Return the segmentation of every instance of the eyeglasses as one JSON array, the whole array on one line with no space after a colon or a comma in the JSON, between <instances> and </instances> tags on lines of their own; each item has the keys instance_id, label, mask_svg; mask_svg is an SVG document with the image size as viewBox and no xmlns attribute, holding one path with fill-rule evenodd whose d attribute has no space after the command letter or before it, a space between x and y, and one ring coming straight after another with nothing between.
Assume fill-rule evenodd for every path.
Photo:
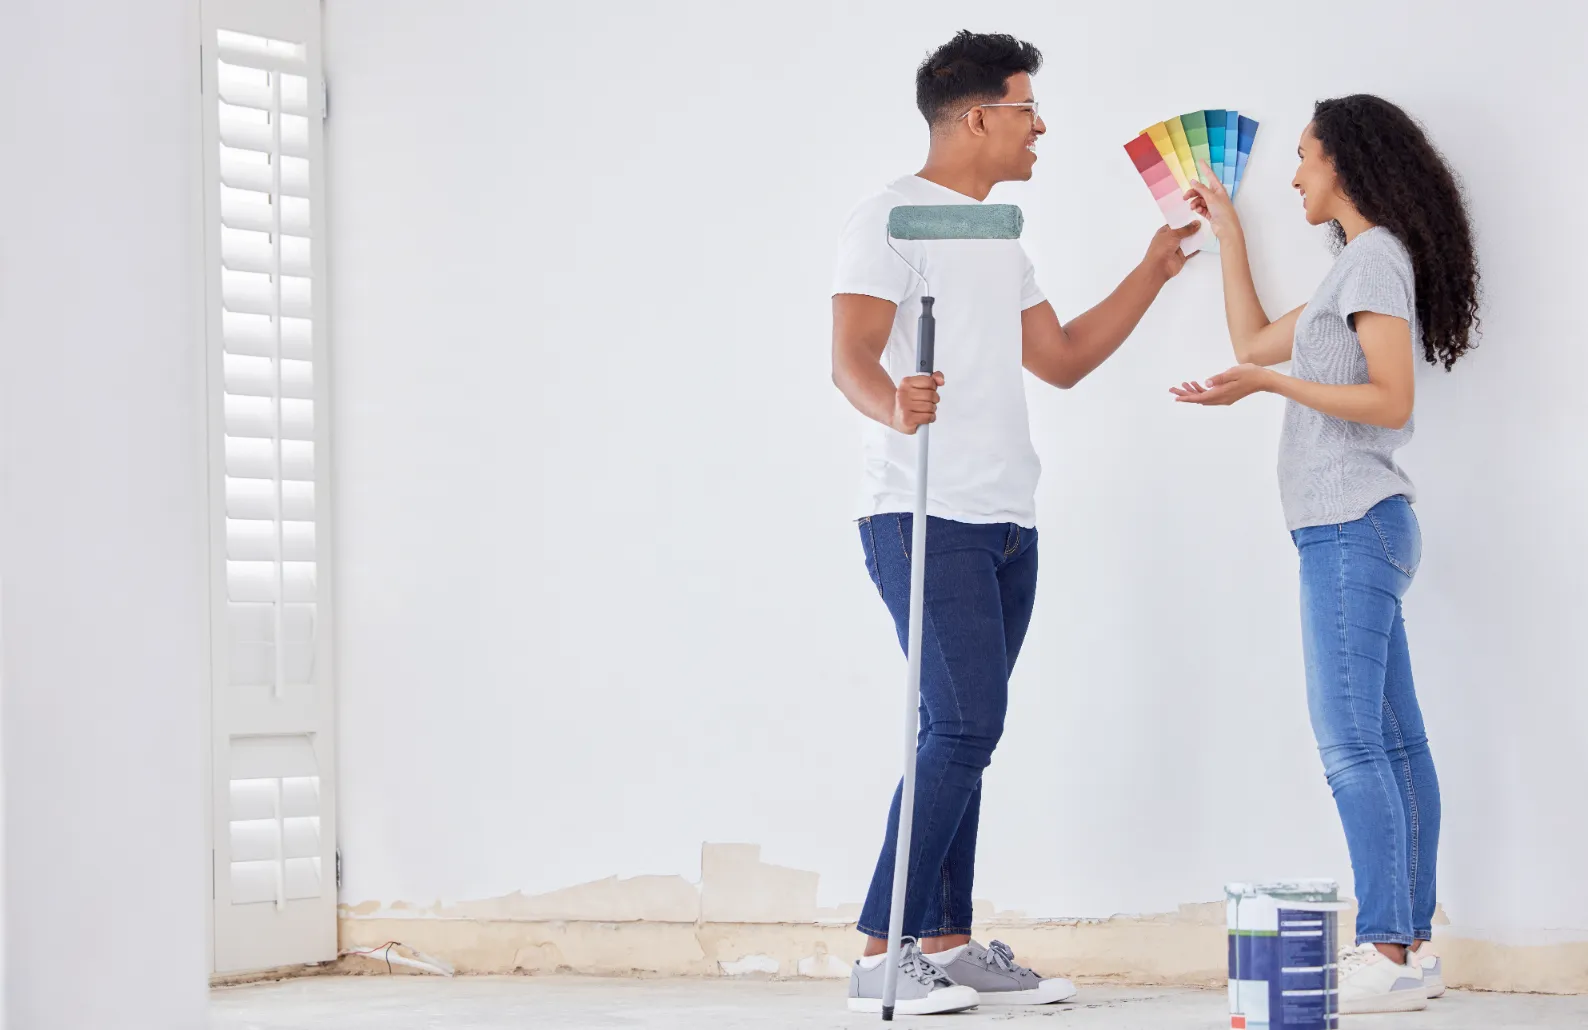
<instances>
[{"instance_id":1,"label":"eyeglasses","mask_svg":"<svg viewBox=\"0 0 1588 1030\"><path fill-rule=\"evenodd\" d=\"M971 112L978 108L1004 107L1009 108L1025 108L1029 110L1033 123L1037 120L1039 113L1039 102L1019 102L1017 103L992 103L975 105L961 115L959 119L966 119Z\"/></svg>"}]
</instances>

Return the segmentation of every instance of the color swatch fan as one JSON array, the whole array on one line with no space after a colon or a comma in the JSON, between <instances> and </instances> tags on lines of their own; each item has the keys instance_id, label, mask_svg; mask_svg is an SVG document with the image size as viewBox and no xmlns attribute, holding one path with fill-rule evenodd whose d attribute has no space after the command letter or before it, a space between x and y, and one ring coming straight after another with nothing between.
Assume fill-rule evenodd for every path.
<instances>
[{"instance_id":1,"label":"color swatch fan","mask_svg":"<svg viewBox=\"0 0 1588 1030\"><path fill-rule=\"evenodd\" d=\"M1233 110L1211 109L1187 113L1150 126L1124 147L1171 226L1183 226L1197 218L1183 197L1191 181L1205 181L1204 165L1234 198L1242 181L1258 125L1256 121ZM1182 250L1188 255L1202 248L1216 253L1218 242L1205 224L1199 232L1182 243Z\"/></svg>"}]
</instances>

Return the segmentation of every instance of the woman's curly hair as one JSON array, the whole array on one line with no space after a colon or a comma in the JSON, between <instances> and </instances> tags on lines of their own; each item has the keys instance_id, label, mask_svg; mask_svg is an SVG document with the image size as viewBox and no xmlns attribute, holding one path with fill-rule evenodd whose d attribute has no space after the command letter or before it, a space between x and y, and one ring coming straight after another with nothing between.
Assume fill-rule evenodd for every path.
<instances>
[{"instance_id":1,"label":"woman's curly hair","mask_svg":"<svg viewBox=\"0 0 1588 1030\"><path fill-rule=\"evenodd\" d=\"M1313 118L1313 132L1332 162L1344 194L1367 221L1390 230L1408 248L1414 266L1416 307L1426 361L1449 368L1475 345L1474 335L1478 325L1480 278L1468 215L1455 177L1421 127L1399 107L1376 96L1359 94L1317 102ZM1331 227L1337 248L1344 243L1344 232L1338 222Z\"/></svg>"}]
</instances>

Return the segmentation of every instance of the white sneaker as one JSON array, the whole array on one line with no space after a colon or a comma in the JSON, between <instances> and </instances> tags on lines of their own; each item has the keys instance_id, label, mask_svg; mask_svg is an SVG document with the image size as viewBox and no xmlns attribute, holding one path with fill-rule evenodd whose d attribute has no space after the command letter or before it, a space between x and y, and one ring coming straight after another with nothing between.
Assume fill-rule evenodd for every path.
<instances>
[{"instance_id":1,"label":"white sneaker","mask_svg":"<svg viewBox=\"0 0 1588 1030\"><path fill-rule=\"evenodd\" d=\"M1398 964L1382 954L1371 942L1341 952L1338 969L1339 1009L1341 1015L1371 1013L1415 1011L1426 1009L1428 1000L1421 967L1414 960L1405 965Z\"/></svg>"},{"instance_id":2,"label":"white sneaker","mask_svg":"<svg viewBox=\"0 0 1588 1030\"><path fill-rule=\"evenodd\" d=\"M980 999L977 992L969 986L957 985L920 951L914 938L905 938L901 946L896 991L895 1013L902 1015L926 1015L959 1012L975 1007ZM882 1012L886 958L869 968L857 961L852 969L847 1006L851 1012Z\"/></svg>"},{"instance_id":3,"label":"white sneaker","mask_svg":"<svg viewBox=\"0 0 1588 1030\"><path fill-rule=\"evenodd\" d=\"M1438 998L1446 992L1446 985L1443 975L1442 958L1434 953L1431 942L1423 941L1410 954L1409 964L1419 965L1422 972L1426 995L1430 999Z\"/></svg>"}]
</instances>

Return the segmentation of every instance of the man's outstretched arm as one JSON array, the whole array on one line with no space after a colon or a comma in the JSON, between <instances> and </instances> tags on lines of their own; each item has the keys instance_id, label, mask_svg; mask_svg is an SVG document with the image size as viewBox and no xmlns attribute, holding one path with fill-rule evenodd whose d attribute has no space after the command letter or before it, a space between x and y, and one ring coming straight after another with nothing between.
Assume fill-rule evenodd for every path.
<instances>
[{"instance_id":1,"label":"man's outstretched arm","mask_svg":"<svg viewBox=\"0 0 1588 1030\"><path fill-rule=\"evenodd\" d=\"M1165 226L1156 233L1143 260L1106 299L1062 326L1050 303L1044 301L1022 312L1023 366L1045 382L1065 390L1077 384L1114 353L1134 329L1167 280L1178 274L1186 260L1179 243L1197 231L1199 222L1177 229Z\"/></svg>"}]
</instances>

